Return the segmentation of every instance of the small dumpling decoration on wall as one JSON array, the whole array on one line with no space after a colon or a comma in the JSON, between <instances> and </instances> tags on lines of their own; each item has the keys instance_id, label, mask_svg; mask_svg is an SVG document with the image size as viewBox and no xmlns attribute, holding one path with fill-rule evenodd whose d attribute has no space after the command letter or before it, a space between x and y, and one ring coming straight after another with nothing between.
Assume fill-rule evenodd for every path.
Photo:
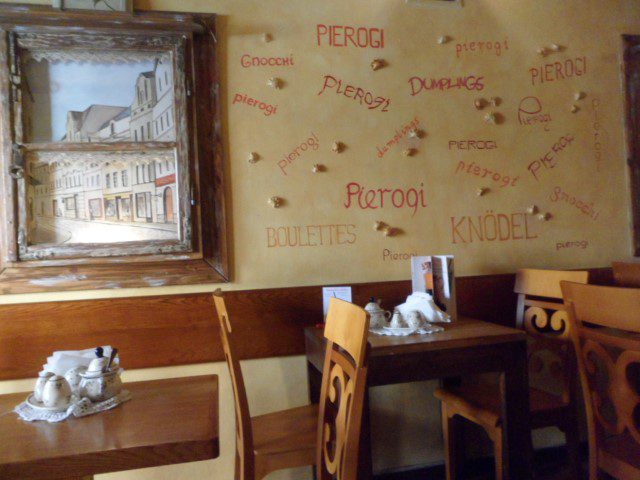
<instances>
[{"instance_id":1,"label":"small dumpling decoration on wall","mask_svg":"<svg viewBox=\"0 0 640 480\"><path fill-rule=\"evenodd\" d=\"M275 89L280 89L282 86L282 80L276 77L273 77L268 80L267 85Z\"/></svg>"},{"instance_id":2,"label":"small dumpling decoration on wall","mask_svg":"<svg viewBox=\"0 0 640 480\"><path fill-rule=\"evenodd\" d=\"M497 117L495 113L493 112L489 112L485 114L484 119L486 123L493 124L493 125L497 124Z\"/></svg>"},{"instance_id":3,"label":"small dumpling decoration on wall","mask_svg":"<svg viewBox=\"0 0 640 480\"><path fill-rule=\"evenodd\" d=\"M411 129L408 134L409 138L414 138L419 139L423 137L424 136L424 132L422 130L414 128L415 129Z\"/></svg>"},{"instance_id":4,"label":"small dumpling decoration on wall","mask_svg":"<svg viewBox=\"0 0 640 480\"><path fill-rule=\"evenodd\" d=\"M274 208L278 208L282 206L283 200L283 199L277 196L273 196L268 199L268 204L272 206Z\"/></svg>"},{"instance_id":5,"label":"small dumpling decoration on wall","mask_svg":"<svg viewBox=\"0 0 640 480\"><path fill-rule=\"evenodd\" d=\"M324 165L320 164L314 164L312 168L312 172L315 173L319 173L325 171L325 169Z\"/></svg>"},{"instance_id":6,"label":"small dumpling decoration on wall","mask_svg":"<svg viewBox=\"0 0 640 480\"><path fill-rule=\"evenodd\" d=\"M577 113L580 109L577 105L573 104L570 109L571 113Z\"/></svg>"},{"instance_id":7,"label":"small dumpling decoration on wall","mask_svg":"<svg viewBox=\"0 0 640 480\"><path fill-rule=\"evenodd\" d=\"M381 221L375 221L374 223L374 227L373 227L375 231L379 231L383 233L383 235L388 237L397 235L400 231L400 230L394 227L392 227L385 222Z\"/></svg>"},{"instance_id":8,"label":"small dumpling decoration on wall","mask_svg":"<svg viewBox=\"0 0 640 480\"><path fill-rule=\"evenodd\" d=\"M264 43L268 43L272 41L273 39L272 35L269 33L263 33L262 36L262 40Z\"/></svg>"},{"instance_id":9,"label":"small dumpling decoration on wall","mask_svg":"<svg viewBox=\"0 0 640 480\"><path fill-rule=\"evenodd\" d=\"M550 219L551 218L551 214L547 212L543 212L545 213L539 213L537 216L538 220L542 221L546 221Z\"/></svg>"},{"instance_id":10,"label":"small dumpling decoration on wall","mask_svg":"<svg viewBox=\"0 0 640 480\"><path fill-rule=\"evenodd\" d=\"M489 192L490 190L489 188L483 187L479 187L476 191L476 195L479 196L483 196Z\"/></svg>"},{"instance_id":11,"label":"small dumpling decoration on wall","mask_svg":"<svg viewBox=\"0 0 640 480\"><path fill-rule=\"evenodd\" d=\"M403 155L409 157L413 156L416 152L416 149L412 148L406 148L408 149L404 149L402 153Z\"/></svg>"},{"instance_id":12,"label":"small dumpling decoration on wall","mask_svg":"<svg viewBox=\"0 0 640 480\"><path fill-rule=\"evenodd\" d=\"M535 215L538 211L538 207L535 205L530 205L526 210L529 215Z\"/></svg>"},{"instance_id":13,"label":"small dumpling decoration on wall","mask_svg":"<svg viewBox=\"0 0 640 480\"><path fill-rule=\"evenodd\" d=\"M438 37L437 42L438 44L442 45L447 43L450 39L450 37L446 35L441 35L443 36Z\"/></svg>"},{"instance_id":14,"label":"small dumpling decoration on wall","mask_svg":"<svg viewBox=\"0 0 640 480\"><path fill-rule=\"evenodd\" d=\"M339 141L335 141L332 145L331 150L336 153L340 153L345 149L345 145L341 142Z\"/></svg>"},{"instance_id":15,"label":"small dumpling decoration on wall","mask_svg":"<svg viewBox=\"0 0 640 480\"><path fill-rule=\"evenodd\" d=\"M370 66L373 71L379 70L380 69L386 66L386 61L382 59L375 59L371 62Z\"/></svg>"},{"instance_id":16,"label":"small dumpling decoration on wall","mask_svg":"<svg viewBox=\"0 0 640 480\"><path fill-rule=\"evenodd\" d=\"M248 157L248 161L250 164L254 164L257 163L260 158L259 154L258 154L255 152L250 152Z\"/></svg>"},{"instance_id":17,"label":"small dumpling decoration on wall","mask_svg":"<svg viewBox=\"0 0 640 480\"><path fill-rule=\"evenodd\" d=\"M555 53L560 52L564 50L564 47L558 44L554 43L550 44L552 45L546 46L541 46L537 48L536 52L540 55L544 57L552 53Z\"/></svg>"}]
</instances>

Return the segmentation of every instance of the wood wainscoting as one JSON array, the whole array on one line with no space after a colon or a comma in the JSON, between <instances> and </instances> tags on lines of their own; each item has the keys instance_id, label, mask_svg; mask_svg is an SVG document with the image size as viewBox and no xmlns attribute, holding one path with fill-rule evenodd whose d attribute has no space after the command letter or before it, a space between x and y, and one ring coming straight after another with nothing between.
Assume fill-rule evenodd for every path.
<instances>
[{"instance_id":1,"label":"wood wainscoting","mask_svg":"<svg viewBox=\"0 0 640 480\"><path fill-rule=\"evenodd\" d=\"M0 380L35 377L48 356L55 350L81 349L109 343L119 348L123 365L130 369L191 364L224 360L211 293L0 305ZM322 288L318 286L270 289L230 291L225 294L229 312L237 332L240 359L249 359L304 354L303 328L322 321ZM505 325L514 325L516 297L513 292L514 274L460 277L455 280L459 314L465 315ZM410 281L352 284L354 304L364 305L371 296L383 299L383 307L388 309L403 302L410 291ZM591 283L612 284L611 269L592 269Z\"/></svg>"}]
</instances>

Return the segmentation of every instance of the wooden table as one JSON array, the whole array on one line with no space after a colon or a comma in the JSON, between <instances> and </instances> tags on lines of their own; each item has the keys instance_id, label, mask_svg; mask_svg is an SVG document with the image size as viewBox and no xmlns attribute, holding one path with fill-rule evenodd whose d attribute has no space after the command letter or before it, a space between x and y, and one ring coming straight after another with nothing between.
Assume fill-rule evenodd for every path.
<instances>
[{"instance_id":1,"label":"wooden table","mask_svg":"<svg viewBox=\"0 0 640 480\"><path fill-rule=\"evenodd\" d=\"M27 393L0 395L0 479L9 480L76 478L101 473L210 459L219 456L218 399L218 378L215 374L162 380L127 383L123 386L133 394L131 400L111 410L82 418L70 418L60 423L34 422L23 421L11 410L27 397Z\"/></svg>"},{"instance_id":2,"label":"wooden table","mask_svg":"<svg viewBox=\"0 0 640 480\"><path fill-rule=\"evenodd\" d=\"M511 479L524 480L531 478L531 459L532 451L529 416L528 380L525 332L482 321L463 317L444 327L446 331L430 335L417 335L405 337L381 336L370 334L369 341L371 347L367 383L369 387L434 379L442 379L444 384L457 382L462 376L487 372L503 372L505 383L502 405L509 450L508 459ZM311 402L317 402L319 398L324 354L324 339L322 328L306 328L305 335ZM368 407L366 406L361 440L360 479L371 479L371 457ZM416 406L422 403L416 398Z\"/></svg>"}]
</instances>

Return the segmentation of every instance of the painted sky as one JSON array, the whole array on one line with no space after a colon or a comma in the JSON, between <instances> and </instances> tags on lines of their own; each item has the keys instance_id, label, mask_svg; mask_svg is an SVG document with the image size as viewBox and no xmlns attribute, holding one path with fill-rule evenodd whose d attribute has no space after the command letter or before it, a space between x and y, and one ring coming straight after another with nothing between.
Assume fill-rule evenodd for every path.
<instances>
[{"instance_id":1,"label":"painted sky","mask_svg":"<svg viewBox=\"0 0 640 480\"><path fill-rule=\"evenodd\" d=\"M82 111L93 104L117 106L129 106L133 102L135 82L140 72L153 70L153 60L145 61L117 64L81 63L71 62L67 63L61 62L49 64L48 73L48 80L43 84L42 74L48 69L37 68L39 78L33 82L43 86L36 89L34 97L36 101L34 115L34 123L46 122L50 125L36 126L35 131L40 132L50 132L50 140L59 141L65 133L65 127L67 112L71 110ZM46 112L50 112L51 121L47 122L50 115Z\"/></svg>"}]
</instances>

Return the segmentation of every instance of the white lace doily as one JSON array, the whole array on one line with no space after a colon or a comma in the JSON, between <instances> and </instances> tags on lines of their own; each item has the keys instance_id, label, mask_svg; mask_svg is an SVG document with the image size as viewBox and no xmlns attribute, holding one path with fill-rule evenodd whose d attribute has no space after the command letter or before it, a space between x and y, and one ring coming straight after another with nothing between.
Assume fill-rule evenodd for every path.
<instances>
[{"instance_id":1,"label":"white lace doily","mask_svg":"<svg viewBox=\"0 0 640 480\"><path fill-rule=\"evenodd\" d=\"M370 333L371 332L378 335L393 336L406 336L413 335L430 334L444 331L443 327L432 325L427 325L422 327L416 328L412 328L408 327L404 328L382 327L383 328L370 329Z\"/></svg>"},{"instance_id":2,"label":"white lace doily","mask_svg":"<svg viewBox=\"0 0 640 480\"><path fill-rule=\"evenodd\" d=\"M115 407L131 399L130 391L122 390L119 394L107 400L97 403L93 403L87 398L78 399L76 398L66 410L59 411L40 408L33 406L26 400L15 407L14 411L25 421L34 421L43 420L51 423L63 421L72 415L76 417L81 417L105 411Z\"/></svg>"}]
</instances>

